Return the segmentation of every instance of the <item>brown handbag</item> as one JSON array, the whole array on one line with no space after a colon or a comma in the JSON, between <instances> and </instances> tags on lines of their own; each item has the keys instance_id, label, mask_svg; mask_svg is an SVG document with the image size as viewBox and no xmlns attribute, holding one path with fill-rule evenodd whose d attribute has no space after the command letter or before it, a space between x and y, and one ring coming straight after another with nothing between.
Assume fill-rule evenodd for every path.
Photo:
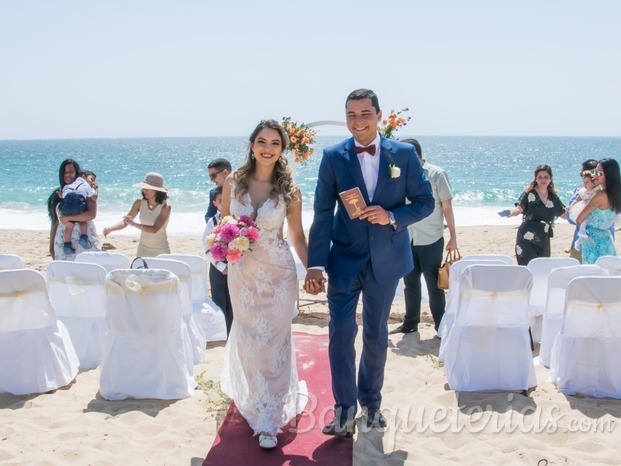
<instances>
[{"instance_id":1,"label":"brown handbag","mask_svg":"<svg viewBox=\"0 0 621 466\"><path fill-rule=\"evenodd\" d=\"M458 249L451 252L447 251L444 262L441 266L438 271L438 280L437 284L440 289L446 290L449 288L450 268L453 263L458 261L461 259L461 255Z\"/></svg>"}]
</instances>

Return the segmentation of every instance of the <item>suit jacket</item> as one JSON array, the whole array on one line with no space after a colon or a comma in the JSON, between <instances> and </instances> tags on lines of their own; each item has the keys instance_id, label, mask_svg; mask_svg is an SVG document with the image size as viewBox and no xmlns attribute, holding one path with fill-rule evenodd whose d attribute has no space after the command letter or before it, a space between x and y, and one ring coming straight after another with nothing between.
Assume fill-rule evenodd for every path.
<instances>
[{"instance_id":1,"label":"suit jacket","mask_svg":"<svg viewBox=\"0 0 621 466\"><path fill-rule=\"evenodd\" d=\"M370 259L375 277L380 283L397 280L414 269L407 226L430 215L434 208L434 201L430 185L424 174L420 161L413 146L381 137L379 154L380 160L377 184L372 204L369 199L358 158L354 150L354 138L325 149L319 170L314 206L314 220L310 230L308 267L323 266L329 274L345 278L350 278L359 274ZM358 186L367 205L378 205L394 213L397 226L396 231L392 226L372 224L368 220L350 219L339 193ZM390 175L390 165L400 168L400 174L397 178ZM339 207L334 215L335 202Z\"/></svg>"},{"instance_id":2,"label":"suit jacket","mask_svg":"<svg viewBox=\"0 0 621 466\"><path fill-rule=\"evenodd\" d=\"M210 219L216 215L218 211L216 207L213 203L214 199L214 193L216 188L212 188L209 193L209 205L205 215L205 222L208 223Z\"/></svg>"}]
</instances>

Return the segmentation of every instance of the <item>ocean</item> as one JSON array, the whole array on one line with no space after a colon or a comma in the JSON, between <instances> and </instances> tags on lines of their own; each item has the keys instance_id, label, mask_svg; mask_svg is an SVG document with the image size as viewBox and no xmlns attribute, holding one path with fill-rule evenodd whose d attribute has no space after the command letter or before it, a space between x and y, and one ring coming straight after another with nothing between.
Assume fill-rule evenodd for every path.
<instances>
[{"instance_id":1,"label":"ocean","mask_svg":"<svg viewBox=\"0 0 621 466\"><path fill-rule=\"evenodd\" d=\"M168 229L169 234L200 235L205 227L203 217L207 206L209 189L214 186L207 175L207 163L220 156L230 160L234 168L243 161L247 148L247 137L204 137L192 138L72 139L68 140L0 140L0 214L3 228L14 229L47 230L49 226L45 204L50 192L59 185L58 168L63 160L70 157L78 161L82 168L95 171L100 189L96 224L98 231L118 221L129 209L140 192L131 185L140 182L148 171L155 171L164 175L173 209ZM582 186L579 176L580 164L584 159L621 158L621 138L543 137L492 137L418 136L427 162L443 167L448 173L455 195L453 202L457 226L517 224L521 221L518 217L509 219L498 217L497 211L511 207L525 187L533 179L533 169L544 162L553 168L555 185L563 201L567 202L576 187ZM305 228L311 227L314 190L322 149L341 140L347 136L317 136L316 153L303 165L292 162L296 181L301 187L304 203L303 221ZM122 233L139 235L137 230L129 228Z\"/></svg>"}]
</instances>

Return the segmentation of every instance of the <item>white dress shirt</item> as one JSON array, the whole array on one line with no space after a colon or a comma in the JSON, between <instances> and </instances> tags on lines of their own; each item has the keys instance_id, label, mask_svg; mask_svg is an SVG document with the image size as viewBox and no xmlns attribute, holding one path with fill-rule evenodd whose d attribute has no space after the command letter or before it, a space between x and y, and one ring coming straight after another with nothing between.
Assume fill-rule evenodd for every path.
<instances>
[{"instance_id":1,"label":"white dress shirt","mask_svg":"<svg viewBox=\"0 0 621 466\"><path fill-rule=\"evenodd\" d=\"M363 152L357 155L361 168L363 177L369 198L372 203L378 179L380 159L380 137L378 133L371 144L375 145L376 150L375 155L371 155L367 152ZM354 140L356 147L365 147L357 141Z\"/></svg>"}]
</instances>

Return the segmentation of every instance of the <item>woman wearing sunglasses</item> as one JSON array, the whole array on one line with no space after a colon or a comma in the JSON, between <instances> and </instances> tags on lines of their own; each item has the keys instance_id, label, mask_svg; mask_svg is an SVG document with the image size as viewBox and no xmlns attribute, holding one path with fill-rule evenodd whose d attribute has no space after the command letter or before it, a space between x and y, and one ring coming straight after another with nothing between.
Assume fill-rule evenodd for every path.
<instances>
[{"instance_id":1,"label":"woman wearing sunglasses","mask_svg":"<svg viewBox=\"0 0 621 466\"><path fill-rule=\"evenodd\" d=\"M617 255L613 236L610 230L614 224L617 216L621 211L621 176L618 162L614 159L608 158L599 161L596 169L592 171L594 181L601 189L591 199L576 219L577 224L583 226L584 233L580 233L578 241L579 248L582 254L582 260L584 264L593 264L602 255Z\"/></svg>"}]
</instances>

